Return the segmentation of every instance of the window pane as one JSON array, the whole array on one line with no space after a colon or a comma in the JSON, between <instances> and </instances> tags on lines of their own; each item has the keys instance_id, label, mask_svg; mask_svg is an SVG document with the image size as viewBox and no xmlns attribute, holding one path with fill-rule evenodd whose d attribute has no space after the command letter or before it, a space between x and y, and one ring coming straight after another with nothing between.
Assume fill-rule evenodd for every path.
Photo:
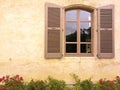
<instances>
[{"instance_id":1,"label":"window pane","mask_svg":"<svg viewBox=\"0 0 120 90\"><path fill-rule=\"evenodd\" d=\"M81 50L80 49L81 53L91 53L91 44L81 44L80 48Z\"/></svg>"},{"instance_id":2,"label":"window pane","mask_svg":"<svg viewBox=\"0 0 120 90\"><path fill-rule=\"evenodd\" d=\"M83 10L80 10L80 20L91 20L91 13Z\"/></svg>"},{"instance_id":3,"label":"window pane","mask_svg":"<svg viewBox=\"0 0 120 90\"><path fill-rule=\"evenodd\" d=\"M77 10L68 10L70 11L66 11L66 20L77 20Z\"/></svg>"},{"instance_id":4,"label":"window pane","mask_svg":"<svg viewBox=\"0 0 120 90\"><path fill-rule=\"evenodd\" d=\"M77 23L73 22L66 22L66 42L76 42L77 40Z\"/></svg>"},{"instance_id":5,"label":"window pane","mask_svg":"<svg viewBox=\"0 0 120 90\"><path fill-rule=\"evenodd\" d=\"M81 22L80 25L81 29L80 27L81 32L80 30L81 36L80 38L81 42L91 42L91 23L89 22Z\"/></svg>"},{"instance_id":6,"label":"window pane","mask_svg":"<svg viewBox=\"0 0 120 90\"><path fill-rule=\"evenodd\" d=\"M76 53L77 51L77 44L66 44L66 53Z\"/></svg>"}]
</instances>

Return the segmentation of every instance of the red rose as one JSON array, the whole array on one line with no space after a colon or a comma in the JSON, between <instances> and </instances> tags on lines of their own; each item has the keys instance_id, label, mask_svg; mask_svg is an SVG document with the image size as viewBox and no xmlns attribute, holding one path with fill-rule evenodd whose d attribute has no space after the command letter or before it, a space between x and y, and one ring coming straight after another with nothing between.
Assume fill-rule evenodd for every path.
<instances>
[{"instance_id":1,"label":"red rose","mask_svg":"<svg viewBox=\"0 0 120 90\"><path fill-rule=\"evenodd\" d=\"M100 78L99 83L102 84L103 80L101 79Z\"/></svg>"},{"instance_id":2,"label":"red rose","mask_svg":"<svg viewBox=\"0 0 120 90\"><path fill-rule=\"evenodd\" d=\"M18 83L15 79L14 82L14 84L17 84Z\"/></svg>"},{"instance_id":3,"label":"red rose","mask_svg":"<svg viewBox=\"0 0 120 90\"><path fill-rule=\"evenodd\" d=\"M4 88L0 88L0 90L7 90Z\"/></svg>"},{"instance_id":4,"label":"red rose","mask_svg":"<svg viewBox=\"0 0 120 90\"><path fill-rule=\"evenodd\" d=\"M3 78L0 78L0 82L2 82Z\"/></svg>"},{"instance_id":5,"label":"red rose","mask_svg":"<svg viewBox=\"0 0 120 90\"><path fill-rule=\"evenodd\" d=\"M23 77L20 77L20 80L23 81Z\"/></svg>"}]
</instances>

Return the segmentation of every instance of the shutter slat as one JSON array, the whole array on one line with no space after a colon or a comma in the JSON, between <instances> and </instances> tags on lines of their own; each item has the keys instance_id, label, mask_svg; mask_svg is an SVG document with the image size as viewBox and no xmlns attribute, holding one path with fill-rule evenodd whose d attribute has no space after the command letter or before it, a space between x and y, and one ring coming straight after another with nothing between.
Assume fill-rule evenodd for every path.
<instances>
[{"instance_id":1,"label":"shutter slat","mask_svg":"<svg viewBox=\"0 0 120 90\"><path fill-rule=\"evenodd\" d=\"M100 28L112 28L112 9L100 9Z\"/></svg>"},{"instance_id":2,"label":"shutter slat","mask_svg":"<svg viewBox=\"0 0 120 90\"><path fill-rule=\"evenodd\" d=\"M98 10L98 57L101 58L113 58L114 56L114 27L113 23L114 25L113 15L114 15L113 13L114 7L113 5L109 5L109 6L100 7Z\"/></svg>"},{"instance_id":3,"label":"shutter slat","mask_svg":"<svg viewBox=\"0 0 120 90\"><path fill-rule=\"evenodd\" d=\"M62 31L61 24L61 14L62 8L59 6L54 4L48 3L46 3L46 33L45 37L46 36L45 51L45 58L60 58L62 57L61 48L61 29Z\"/></svg>"},{"instance_id":4,"label":"shutter slat","mask_svg":"<svg viewBox=\"0 0 120 90\"><path fill-rule=\"evenodd\" d=\"M60 8L49 7L48 10L48 19L49 17L48 22L48 27L60 27Z\"/></svg>"},{"instance_id":5,"label":"shutter slat","mask_svg":"<svg viewBox=\"0 0 120 90\"><path fill-rule=\"evenodd\" d=\"M48 30L48 38L49 36L47 43L48 41L48 53L56 53L60 52L60 30Z\"/></svg>"}]
</instances>

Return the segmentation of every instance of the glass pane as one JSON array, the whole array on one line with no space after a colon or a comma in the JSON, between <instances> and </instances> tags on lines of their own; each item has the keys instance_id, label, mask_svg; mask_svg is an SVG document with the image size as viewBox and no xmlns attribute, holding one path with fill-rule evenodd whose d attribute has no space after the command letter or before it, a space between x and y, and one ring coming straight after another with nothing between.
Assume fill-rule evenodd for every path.
<instances>
[{"instance_id":1,"label":"glass pane","mask_svg":"<svg viewBox=\"0 0 120 90\"><path fill-rule=\"evenodd\" d=\"M87 11L81 10L80 11L80 20L91 20L91 13Z\"/></svg>"},{"instance_id":2,"label":"glass pane","mask_svg":"<svg viewBox=\"0 0 120 90\"><path fill-rule=\"evenodd\" d=\"M66 53L76 53L77 51L77 44L66 44Z\"/></svg>"},{"instance_id":3,"label":"glass pane","mask_svg":"<svg viewBox=\"0 0 120 90\"><path fill-rule=\"evenodd\" d=\"M91 53L91 44L81 44L80 49L81 49L81 53Z\"/></svg>"},{"instance_id":4,"label":"glass pane","mask_svg":"<svg viewBox=\"0 0 120 90\"><path fill-rule=\"evenodd\" d=\"M77 10L68 10L70 11L66 11L66 20L77 20Z\"/></svg>"},{"instance_id":5,"label":"glass pane","mask_svg":"<svg viewBox=\"0 0 120 90\"><path fill-rule=\"evenodd\" d=\"M77 23L73 22L66 22L66 42L76 42L77 40Z\"/></svg>"},{"instance_id":6,"label":"glass pane","mask_svg":"<svg viewBox=\"0 0 120 90\"><path fill-rule=\"evenodd\" d=\"M91 23L89 22L81 22L80 25L81 28L80 29L81 33L80 31L81 34L81 37L80 38L81 42L91 42Z\"/></svg>"}]
</instances>

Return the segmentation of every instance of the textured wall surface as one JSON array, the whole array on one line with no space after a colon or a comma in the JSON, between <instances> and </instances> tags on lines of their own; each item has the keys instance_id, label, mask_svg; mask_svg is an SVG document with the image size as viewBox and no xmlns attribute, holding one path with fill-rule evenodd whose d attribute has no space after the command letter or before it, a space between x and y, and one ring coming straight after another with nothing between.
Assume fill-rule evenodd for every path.
<instances>
[{"instance_id":1,"label":"textured wall surface","mask_svg":"<svg viewBox=\"0 0 120 90\"><path fill-rule=\"evenodd\" d=\"M120 5L120 0L0 0L0 76L8 74L10 75L19 74L26 78L25 79L26 81L32 79L46 79L49 75L55 78L59 79L63 79L67 81L68 82L72 82L72 79L69 74L74 73L78 75L82 79L84 79L92 77L93 80L97 80L100 78L109 78L107 79L113 78L117 75L120 75L120 28L120 8L119 3ZM64 58L58 60L56 59L50 59L48 60L44 58L45 36L45 2L49 2L57 4L57 5L66 6L74 4L80 4L92 6L96 8L107 5L112 4L116 5L115 6L115 37L115 57L116 58L108 60L110 59L102 60L104 59L99 59L96 57L97 43L97 33L98 32L94 31L94 56L92 57L62 57ZM96 30L96 24L93 26L95 26L94 30Z\"/></svg>"}]
</instances>

